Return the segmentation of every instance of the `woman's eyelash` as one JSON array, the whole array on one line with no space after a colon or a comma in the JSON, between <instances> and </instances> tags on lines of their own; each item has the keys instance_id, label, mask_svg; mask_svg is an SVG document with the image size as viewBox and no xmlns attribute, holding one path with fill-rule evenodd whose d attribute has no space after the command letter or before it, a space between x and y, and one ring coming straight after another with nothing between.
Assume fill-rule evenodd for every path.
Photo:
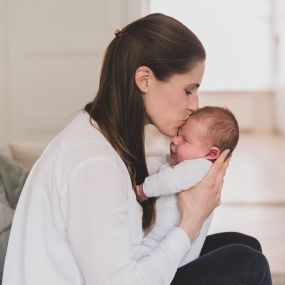
<instances>
[{"instance_id":1,"label":"woman's eyelash","mask_svg":"<svg viewBox=\"0 0 285 285\"><path fill-rule=\"evenodd\" d=\"M191 143L188 137L187 138L185 137L184 136L183 140L188 143Z\"/></svg>"},{"instance_id":2,"label":"woman's eyelash","mask_svg":"<svg viewBox=\"0 0 285 285\"><path fill-rule=\"evenodd\" d=\"M189 142L191 141L189 141L184 137L182 135L183 142L191 143Z\"/></svg>"},{"instance_id":3,"label":"woman's eyelash","mask_svg":"<svg viewBox=\"0 0 285 285\"><path fill-rule=\"evenodd\" d=\"M186 95L191 95L192 93L192 91L185 90Z\"/></svg>"}]
</instances>

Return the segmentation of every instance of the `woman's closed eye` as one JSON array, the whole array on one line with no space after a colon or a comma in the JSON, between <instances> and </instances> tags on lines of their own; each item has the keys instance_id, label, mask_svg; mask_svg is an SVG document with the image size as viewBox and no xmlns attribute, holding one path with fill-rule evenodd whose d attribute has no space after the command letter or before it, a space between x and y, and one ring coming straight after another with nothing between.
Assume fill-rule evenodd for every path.
<instances>
[{"instance_id":1,"label":"woman's closed eye","mask_svg":"<svg viewBox=\"0 0 285 285\"><path fill-rule=\"evenodd\" d=\"M188 139L183 136L182 139L183 142L191 144L189 143L191 143L189 139Z\"/></svg>"},{"instance_id":2,"label":"woman's closed eye","mask_svg":"<svg viewBox=\"0 0 285 285\"><path fill-rule=\"evenodd\" d=\"M185 93L187 96L192 95L192 90L185 90Z\"/></svg>"}]
</instances>

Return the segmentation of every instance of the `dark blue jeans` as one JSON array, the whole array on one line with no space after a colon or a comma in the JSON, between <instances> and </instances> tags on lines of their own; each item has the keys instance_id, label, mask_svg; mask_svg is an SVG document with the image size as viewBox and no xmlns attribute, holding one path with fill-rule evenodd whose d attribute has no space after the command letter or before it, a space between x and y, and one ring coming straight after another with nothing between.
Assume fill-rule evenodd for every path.
<instances>
[{"instance_id":1,"label":"dark blue jeans","mask_svg":"<svg viewBox=\"0 0 285 285\"><path fill-rule=\"evenodd\" d=\"M211 235L209 235L206 239L199 258L192 262L178 269L171 285L270 285L272 284L269 266L265 257L262 253L260 243L253 237L238 233L232 232L228 232Z\"/></svg>"}]
</instances>

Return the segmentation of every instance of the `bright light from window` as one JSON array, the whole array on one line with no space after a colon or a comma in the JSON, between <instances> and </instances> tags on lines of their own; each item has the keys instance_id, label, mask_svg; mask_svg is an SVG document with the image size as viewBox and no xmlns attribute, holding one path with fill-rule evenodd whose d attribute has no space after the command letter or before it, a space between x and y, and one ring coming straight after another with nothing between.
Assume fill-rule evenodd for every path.
<instances>
[{"instance_id":1,"label":"bright light from window","mask_svg":"<svg viewBox=\"0 0 285 285\"><path fill-rule=\"evenodd\" d=\"M191 29L201 40L206 50L207 54L206 70L203 83L201 89L205 91L252 91L271 90L272 86L272 46L270 12L270 0L175 0L150 0L150 12L160 12L174 17L179 20Z\"/></svg>"}]
</instances>

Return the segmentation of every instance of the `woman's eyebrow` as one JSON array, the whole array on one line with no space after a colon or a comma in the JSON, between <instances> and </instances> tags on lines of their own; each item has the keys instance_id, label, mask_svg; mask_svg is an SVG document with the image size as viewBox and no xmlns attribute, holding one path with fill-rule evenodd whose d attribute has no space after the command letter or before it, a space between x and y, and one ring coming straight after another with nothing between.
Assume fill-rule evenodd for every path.
<instances>
[{"instance_id":1,"label":"woman's eyebrow","mask_svg":"<svg viewBox=\"0 0 285 285\"><path fill-rule=\"evenodd\" d=\"M200 84L198 83L191 83L193 84L189 84L185 87L188 88L199 88L200 86Z\"/></svg>"}]
</instances>

